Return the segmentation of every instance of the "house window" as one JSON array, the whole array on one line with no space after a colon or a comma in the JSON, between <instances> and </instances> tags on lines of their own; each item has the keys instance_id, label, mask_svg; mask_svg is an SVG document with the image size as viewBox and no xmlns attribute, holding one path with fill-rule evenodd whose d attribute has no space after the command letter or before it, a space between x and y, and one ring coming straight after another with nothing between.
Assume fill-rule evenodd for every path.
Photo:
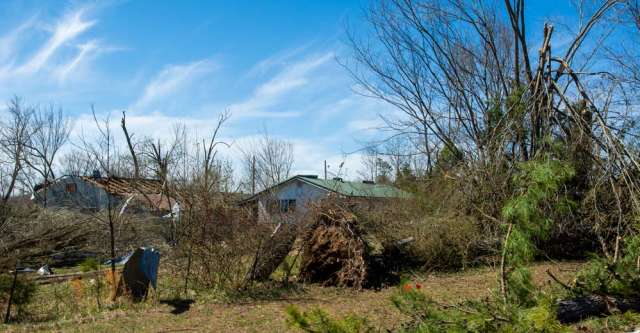
<instances>
[{"instance_id":1,"label":"house window","mask_svg":"<svg viewBox=\"0 0 640 333\"><path fill-rule=\"evenodd\" d=\"M279 200L279 211L282 213L286 213L293 212L295 211L296 201L295 199L288 199L290 200L284 199L286 200Z\"/></svg>"},{"instance_id":2,"label":"house window","mask_svg":"<svg viewBox=\"0 0 640 333\"><path fill-rule=\"evenodd\" d=\"M70 193L75 193L77 189L77 185L74 183L69 183L65 184L65 192Z\"/></svg>"}]
</instances>

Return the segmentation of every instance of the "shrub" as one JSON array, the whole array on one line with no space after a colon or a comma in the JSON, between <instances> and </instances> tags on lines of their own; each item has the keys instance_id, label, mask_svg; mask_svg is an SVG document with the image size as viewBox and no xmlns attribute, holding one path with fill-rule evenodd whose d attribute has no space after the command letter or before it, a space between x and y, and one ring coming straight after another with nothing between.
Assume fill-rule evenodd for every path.
<instances>
[{"instance_id":1,"label":"shrub","mask_svg":"<svg viewBox=\"0 0 640 333\"><path fill-rule=\"evenodd\" d=\"M18 316L20 316L24 308L32 299L36 291L36 285L30 280L18 278L16 282L15 288L12 300L12 305L16 307L17 309ZM5 274L0 276L0 299L2 303L7 304L9 299L14 276Z\"/></svg>"},{"instance_id":2,"label":"shrub","mask_svg":"<svg viewBox=\"0 0 640 333\"><path fill-rule=\"evenodd\" d=\"M80 271L84 272L88 272L92 271L97 270L100 268L100 263L94 258L88 258L84 260L79 264Z\"/></svg>"},{"instance_id":3,"label":"shrub","mask_svg":"<svg viewBox=\"0 0 640 333\"><path fill-rule=\"evenodd\" d=\"M500 290L493 293L491 297L478 301L470 301L454 304L438 304L410 284L404 284L392 299L394 306L409 318L401 330L405 332L546 332L560 332L569 330L559 323L555 314L557 298L533 287L530 271L525 267L534 257L537 248L532 240L536 237L543 239L547 237L554 221L548 217L559 215L571 203L562 191L562 185L573 176L573 169L561 161L547 157L522 164L513 180L516 193L503 207L503 218L507 227L503 250ZM632 249L636 249L636 242L630 241L628 246ZM322 323L332 321L320 316ZM297 322L308 323L302 319Z\"/></svg>"},{"instance_id":4,"label":"shrub","mask_svg":"<svg viewBox=\"0 0 640 333\"><path fill-rule=\"evenodd\" d=\"M479 245L482 240L480 231L476 222L469 217L461 214L442 212L432 212L421 207L421 198L416 198L409 200L394 202L380 206L376 209L356 209L356 215L366 233L371 235L375 241L386 251L402 250L391 254L400 256L399 261L406 268L423 266L432 269L451 269L464 268L477 258ZM414 239L399 249L395 244L404 239Z\"/></svg>"},{"instance_id":5,"label":"shrub","mask_svg":"<svg viewBox=\"0 0 640 333\"><path fill-rule=\"evenodd\" d=\"M221 198L208 198L204 203L198 202L183 212L179 227L179 241L172 261L176 276L181 276L183 282L175 286L178 292L183 290L185 284L201 289L209 289L219 291L227 291L241 287L262 239L270 234L270 226L253 223L246 212Z\"/></svg>"},{"instance_id":6,"label":"shrub","mask_svg":"<svg viewBox=\"0 0 640 333\"><path fill-rule=\"evenodd\" d=\"M595 258L582 270L577 275L575 281L575 287L572 291L573 295L594 294L602 294L636 298L640 298L640 235L635 235L626 237L624 246L620 250L620 256L617 261L612 262L602 258Z\"/></svg>"}]
</instances>

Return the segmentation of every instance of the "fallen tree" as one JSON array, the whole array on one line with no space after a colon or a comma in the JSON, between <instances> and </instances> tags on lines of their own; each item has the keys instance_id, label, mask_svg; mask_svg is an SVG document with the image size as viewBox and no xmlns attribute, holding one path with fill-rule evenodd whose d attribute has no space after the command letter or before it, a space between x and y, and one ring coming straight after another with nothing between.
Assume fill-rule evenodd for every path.
<instances>
[{"instance_id":1,"label":"fallen tree","mask_svg":"<svg viewBox=\"0 0 640 333\"><path fill-rule=\"evenodd\" d=\"M261 243L256 252L252 266L246 277L246 281L266 281L270 276L285 259L293 247L297 235L295 225L288 223L279 223L269 237Z\"/></svg>"},{"instance_id":2,"label":"fallen tree","mask_svg":"<svg viewBox=\"0 0 640 333\"><path fill-rule=\"evenodd\" d=\"M326 286L350 287L355 289L368 288L376 288L386 284L394 284L400 281L397 275L398 265L398 257L402 256L405 246L413 242L412 238L404 239L387 244L383 244L361 224L348 203L344 202L339 203L334 200L328 200L313 208L310 222L304 228L300 244L301 257L299 277L301 281L321 284Z\"/></svg>"},{"instance_id":3,"label":"fallen tree","mask_svg":"<svg viewBox=\"0 0 640 333\"><path fill-rule=\"evenodd\" d=\"M12 269L13 263L17 258L25 267L38 267L44 264L48 264L52 267L63 267L76 265L88 258L106 258L110 256L106 242L108 238L108 230L104 226L100 213L89 214L85 212L57 209L43 209L36 206L28 206L19 214L15 214L12 221L0 235L0 271L6 271ZM128 252L142 244L146 244L164 248L166 244L166 234L167 224L159 221L154 216L138 215L127 215L125 220L118 224L116 230L119 236L116 245L117 252Z\"/></svg>"},{"instance_id":4,"label":"fallen tree","mask_svg":"<svg viewBox=\"0 0 640 333\"><path fill-rule=\"evenodd\" d=\"M640 312L640 298L627 298L619 296L593 295L584 296L560 301L557 308L556 314L559 321L564 324L575 323L590 317L597 316L607 316L616 313L624 313L628 311Z\"/></svg>"},{"instance_id":5,"label":"fallen tree","mask_svg":"<svg viewBox=\"0 0 640 333\"><path fill-rule=\"evenodd\" d=\"M367 254L366 244L354 214L338 206L321 208L314 222L303 237L301 249L302 253L300 271L300 280L325 285L333 285L343 287L353 287L357 289L363 287L368 277Z\"/></svg>"}]
</instances>

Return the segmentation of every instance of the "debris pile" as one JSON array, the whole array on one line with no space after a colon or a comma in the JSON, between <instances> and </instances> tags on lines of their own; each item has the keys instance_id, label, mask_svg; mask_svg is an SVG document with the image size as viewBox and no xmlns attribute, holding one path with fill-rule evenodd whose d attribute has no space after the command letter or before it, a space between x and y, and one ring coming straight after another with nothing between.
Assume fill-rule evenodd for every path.
<instances>
[{"instance_id":1,"label":"debris pile","mask_svg":"<svg viewBox=\"0 0 640 333\"><path fill-rule=\"evenodd\" d=\"M52 268L75 266L88 258L106 258L110 257L109 230L103 222L107 217L101 213L94 213L82 212L59 209L43 209L36 207L22 215L16 216L0 233L0 270L11 270L16 258L25 266L38 267L46 263ZM116 251L120 252L128 249L135 248L140 244L148 244L160 249L168 248L168 236L169 224L159 222L157 217L145 215L127 215L125 220L119 220L116 226Z\"/></svg>"},{"instance_id":2,"label":"debris pile","mask_svg":"<svg viewBox=\"0 0 640 333\"><path fill-rule=\"evenodd\" d=\"M358 225L356 215L338 206L322 207L313 222L308 228L302 240L301 249L302 253L299 279L313 283L319 283L326 286L350 287L360 289L366 285L369 277L369 269L367 251L367 244Z\"/></svg>"}]
</instances>

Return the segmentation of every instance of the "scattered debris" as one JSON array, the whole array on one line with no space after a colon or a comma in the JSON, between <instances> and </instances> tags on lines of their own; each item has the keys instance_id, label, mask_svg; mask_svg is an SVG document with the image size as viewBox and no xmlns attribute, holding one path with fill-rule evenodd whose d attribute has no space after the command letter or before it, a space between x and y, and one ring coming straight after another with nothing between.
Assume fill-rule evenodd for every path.
<instances>
[{"instance_id":1,"label":"scattered debris","mask_svg":"<svg viewBox=\"0 0 640 333\"><path fill-rule=\"evenodd\" d=\"M119 256L115 258L114 259L116 267L118 265L123 265L127 263L127 262L133 254L134 253L133 251L125 255ZM111 265L112 259L108 259L102 264L106 266Z\"/></svg>"},{"instance_id":2,"label":"scattered debris","mask_svg":"<svg viewBox=\"0 0 640 333\"><path fill-rule=\"evenodd\" d=\"M53 275L54 273L52 269L47 265L44 265L37 270L37 274L42 276L47 275Z\"/></svg>"},{"instance_id":3,"label":"scattered debris","mask_svg":"<svg viewBox=\"0 0 640 333\"><path fill-rule=\"evenodd\" d=\"M99 276L104 276L110 273L110 270L95 270L97 271L84 272L80 272L61 274L57 274L38 276L34 276L33 280L36 284L43 285L56 283L60 283L68 281L75 279L80 278L84 279L95 278ZM120 272L120 269L115 272Z\"/></svg>"},{"instance_id":4,"label":"scattered debris","mask_svg":"<svg viewBox=\"0 0 640 333\"><path fill-rule=\"evenodd\" d=\"M8 224L0 235L0 270L5 271L13 269L13 259L19 259L24 266L38 268L44 263L48 264L51 268L70 267L76 266L88 258L100 259L101 263L105 259L110 258L109 229L100 222L103 217L90 212L78 212L66 210L42 209L34 205L31 210L16 218L15 223ZM169 234L171 226L166 223L157 223L161 221L158 217L147 215L132 215L127 215L127 222L118 227L120 233L116 240L116 249L135 249L141 244L148 244L157 249L168 249Z\"/></svg>"}]
</instances>

